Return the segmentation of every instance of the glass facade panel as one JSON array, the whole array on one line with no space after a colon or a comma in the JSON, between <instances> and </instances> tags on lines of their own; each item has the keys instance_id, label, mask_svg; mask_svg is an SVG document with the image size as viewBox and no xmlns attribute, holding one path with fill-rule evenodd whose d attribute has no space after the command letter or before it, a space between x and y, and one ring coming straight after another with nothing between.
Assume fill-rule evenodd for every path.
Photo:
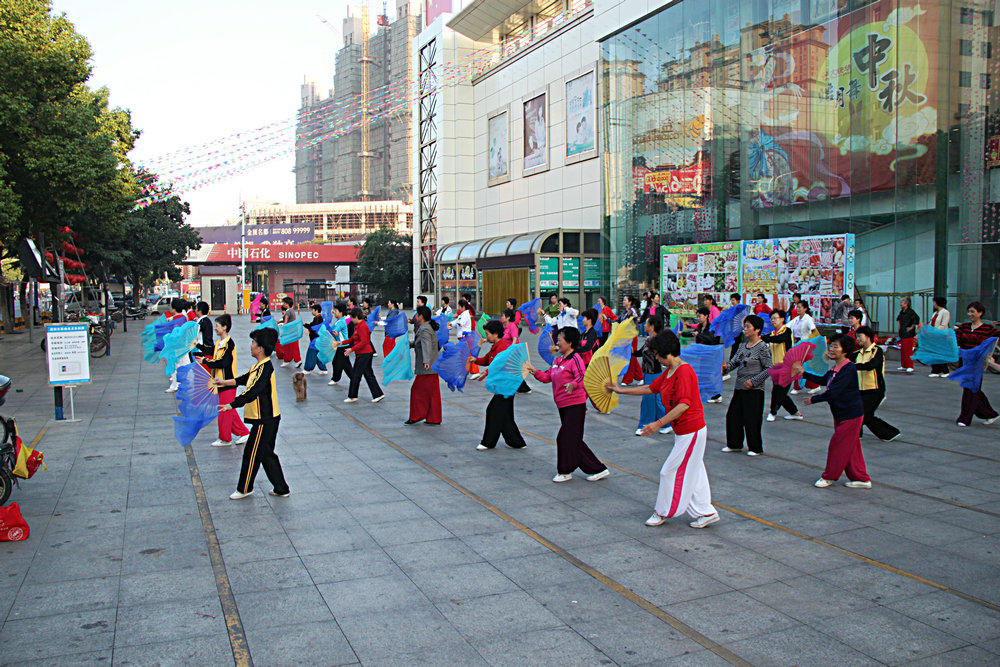
<instances>
[{"instance_id":1,"label":"glass facade panel","mask_svg":"<svg viewBox=\"0 0 1000 667\"><path fill-rule=\"evenodd\" d=\"M970 299L985 302L991 318L998 318L1000 216L989 185L1000 164L1000 98L996 95L997 65L991 49L973 45L998 43L1000 32L990 25L999 0L749 0L682 0L601 42L606 256L615 295L662 287L660 246L853 234L855 254L850 280L828 271L822 252L805 267L784 263L772 301L786 306L790 286L799 286L818 307L820 296L854 284L884 332L892 331L900 296L913 293L920 316L930 318L930 296L947 295L951 311L961 314ZM725 288L744 283L744 268L736 268L738 275L725 277Z\"/></svg>"}]
</instances>

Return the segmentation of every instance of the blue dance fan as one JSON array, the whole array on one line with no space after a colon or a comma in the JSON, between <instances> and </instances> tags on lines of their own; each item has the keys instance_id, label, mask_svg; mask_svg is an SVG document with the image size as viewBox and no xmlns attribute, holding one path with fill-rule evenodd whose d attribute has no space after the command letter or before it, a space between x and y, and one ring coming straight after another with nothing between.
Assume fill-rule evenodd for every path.
<instances>
[{"instance_id":1,"label":"blue dance fan","mask_svg":"<svg viewBox=\"0 0 1000 667\"><path fill-rule=\"evenodd\" d=\"M522 315L522 319L527 325L531 333L538 333L537 315L541 302L541 298L536 298L523 304L517 309Z\"/></svg>"},{"instance_id":2,"label":"blue dance fan","mask_svg":"<svg viewBox=\"0 0 1000 667\"><path fill-rule=\"evenodd\" d=\"M448 343L450 332L448 324L448 319L446 315L440 315L433 318L438 324L438 328L436 332L439 347L443 347Z\"/></svg>"},{"instance_id":3,"label":"blue dance fan","mask_svg":"<svg viewBox=\"0 0 1000 667\"><path fill-rule=\"evenodd\" d=\"M958 351L962 366L948 375L948 379L957 381L962 388L977 392L981 389L985 363L992 355L997 343L997 338L989 338L977 347Z\"/></svg>"},{"instance_id":4,"label":"blue dance fan","mask_svg":"<svg viewBox=\"0 0 1000 667\"><path fill-rule=\"evenodd\" d=\"M320 326L316 340L317 357L319 361L325 365L331 362L335 354L337 345L333 335L329 328L325 326Z\"/></svg>"},{"instance_id":5,"label":"blue dance fan","mask_svg":"<svg viewBox=\"0 0 1000 667\"><path fill-rule=\"evenodd\" d=\"M177 370L179 362L187 358L191 350L191 344L196 340L198 332L198 324L194 321L186 321L181 324L165 335L163 339L163 348L160 353L159 357L167 362L165 373L168 378ZM178 317L175 321L181 321Z\"/></svg>"},{"instance_id":6,"label":"blue dance fan","mask_svg":"<svg viewBox=\"0 0 1000 667\"><path fill-rule=\"evenodd\" d=\"M301 319L296 319L291 322L278 325L279 341L280 345L288 345L297 341L302 338L304 327Z\"/></svg>"},{"instance_id":7,"label":"blue dance fan","mask_svg":"<svg viewBox=\"0 0 1000 667\"><path fill-rule=\"evenodd\" d=\"M681 358L691 365L697 376L700 396L703 402L722 393L723 385L721 367L724 360L726 347L719 345L707 345L695 343L684 347L681 352Z\"/></svg>"},{"instance_id":8,"label":"blue dance fan","mask_svg":"<svg viewBox=\"0 0 1000 667\"><path fill-rule=\"evenodd\" d=\"M723 310L710 324L709 329L721 338L723 347L729 347L733 345L737 337L743 333L743 319L752 312L752 308L748 305L736 305Z\"/></svg>"},{"instance_id":9,"label":"blue dance fan","mask_svg":"<svg viewBox=\"0 0 1000 667\"><path fill-rule=\"evenodd\" d=\"M467 362L470 357L477 357L479 353L479 335L474 331L470 331L457 341L445 345L440 354L437 361L431 367L445 382L450 391L462 391L468 378Z\"/></svg>"},{"instance_id":10,"label":"blue dance fan","mask_svg":"<svg viewBox=\"0 0 1000 667\"><path fill-rule=\"evenodd\" d=\"M555 357L551 349L555 344L555 329L553 325L547 324L541 331L538 341L537 347L537 351L540 357L550 366L554 363Z\"/></svg>"},{"instance_id":11,"label":"blue dance fan","mask_svg":"<svg viewBox=\"0 0 1000 667\"><path fill-rule=\"evenodd\" d=\"M202 364L194 363L177 368L177 380L180 385L176 396L179 400L178 407L182 416L174 418L174 434L179 444L184 447L192 442L200 430L215 420L218 414L218 392L211 386L212 374Z\"/></svg>"},{"instance_id":12,"label":"blue dance fan","mask_svg":"<svg viewBox=\"0 0 1000 667\"><path fill-rule=\"evenodd\" d=\"M492 393L509 398L515 394L528 374L529 354L527 343L515 344L497 354L488 367L488 373L485 382L485 388Z\"/></svg>"},{"instance_id":13,"label":"blue dance fan","mask_svg":"<svg viewBox=\"0 0 1000 667\"><path fill-rule=\"evenodd\" d=\"M380 317L380 312L381 306L377 305L370 314L366 318L367 325L371 331L373 330L379 321Z\"/></svg>"},{"instance_id":14,"label":"blue dance fan","mask_svg":"<svg viewBox=\"0 0 1000 667\"><path fill-rule=\"evenodd\" d=\"M912 357L925 365L956 363L960 355L955 331L951 329L938 329L929 325L924 325L919 329L917 337L918 350Z\"/></svg>"},{"instance_id":15,"label":"blue dance fan","mask_svg":"<svg viewBox=\"0 0 1000 667\"><path fill-rule=\"evenodd\" d=\"M775 329L771 321L770 315L766 313L762 313L758 315L763 319L763 327L760 335L769 335L773 333Z\"/></svg>"},{"instance_id":16,"label":"blue dance fan","mask_svg":"<svg viewBox=\"0 0 1000 667\"><path fill-rule=\"evenodd\" d=\"M383 376L383 384L387 385L392 382L398 380L412 380L415 376L413 371L409 345L402 341L398 341L390 353L383 358L381 364Z\"/></svg>"},{"instance_id":17,"label":"blue dance fan","mask_svg":"<svg viewBox=\"0 0 1000 667\"><path fill-rule=\"evenodd\" d=\"M580 332L582 333L586 331L586 327L584 323L584 319L582 315L577 317L577 326Z\"/></svg>"},{"instance_id":18,"label":"blue dance fan","mask_svg":"<svg viewBox=\"0 0 1000 667\"><path fill-rule=\"evenodd\" d=\"M254 328L255 330L260 329L271 328L278 332L278 326L276 322L272 316L265 316L258 325Z\"/></svg>"},{"instance_id":19,"label":"blue dance fan","mask_svg":"<svg viewBox=\"0 0 1000 667\"><path fill-rule=\"evenodd\" d=\"M830 369L832 364L823 357L827 350L827 339L822 335L800 340L794 347L807 343L814 345L812 352L813 358L805 362L804 367L805 372L819 376L825 375Z\"/></svg>"},{"instance_id":20,"label":"blue dance fan","mask_svg":"<svg viewBox=\"0 0 1000 667\"><path fill-rule=\"evenodd\" d=\"M332 313L333 313L334 302L330 301L322 301L321 304L321 313L324 323L329 326L332 325L333 319Z\"/></svg>"},{"instance_id":21,"label":"blue dance fan","mask_svg":"<svg viewBox=\"0 0 1000 667\"><path fill-rule=\"evenodd\" d=\"M408 322L405 313L399 309L394 309L387 314L385 321L384 330L386 336L392 338L397 338L407 334L408 330Z\"/></svg>"}]
</instances>

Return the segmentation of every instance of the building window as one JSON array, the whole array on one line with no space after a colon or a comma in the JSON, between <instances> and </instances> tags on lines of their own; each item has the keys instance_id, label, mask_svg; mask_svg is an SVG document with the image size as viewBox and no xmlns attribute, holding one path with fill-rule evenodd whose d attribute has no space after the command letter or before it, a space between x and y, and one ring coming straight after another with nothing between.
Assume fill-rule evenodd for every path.
<instances>
[{"instance_id":1,"label":"building window","mask_svg":"<svg viewBox=\"0 0 1000 667\"><path fill-rule=\"evenodd\" d=\"M992 42L981 42L981 58L988 59L992 58Z\"/></svg>"},{"instance_id":2,"label":"building window","mask_svg":"<svg viewBox=\"0 0 1000 667\"><path fill-rule=\"evenodd\" d=\"M969 113L971 108L969 104L965 103L958 103L958 117L959 119L967 117Z\"/></svg>"},{"instance_id":3,"label":"building window","mask_svg":"<svg viewBox=\"0 0 1000 667\"><path fill-rule=\"evenodd\" d=\"M983 10L982 14L983 26L990 27L994 26L994 12L991 10Z\"/></svg>"},{"instance_id":4,"label":"building window","mask_svg":"<svg viewBox=\"0 0 1000 667\"><path fill-rule=\"evenodd\" d=\"M960 55L965 56L972 56L973 52L973 44L972 40L961 39L960 42Z\"/></svg>"},{"instance_id":5,"label":"building window","mask_svg":"<svg viewBox=\"0 0 1000 667\"><path fill-rule=\"evenodd\" d=\"M973 24L974 14L974 9L967 7L962 7L960 11L960 21L962 24L971 25Z\"/></svg>"},{"instance_id":6,"label":"building window","mask_svg":"<svg viewBox=\"0 0 1000 667\"><path fill-rule=\"evenodd\" d=\"M960 71L960 80L959 85L964 88L968 88L972 86L972 73L968 71Z\"/></svg>"},{"instance_id":7,"label":"building window","mask_svg":"<svg viewBox=\"0 0 1000 667\"><path fill-rule=\"evenodd\" d=\"M981 73L980 76L980 88L986 90L991 89L991 75L988 73Z\"/></svg>"}]
</instances>

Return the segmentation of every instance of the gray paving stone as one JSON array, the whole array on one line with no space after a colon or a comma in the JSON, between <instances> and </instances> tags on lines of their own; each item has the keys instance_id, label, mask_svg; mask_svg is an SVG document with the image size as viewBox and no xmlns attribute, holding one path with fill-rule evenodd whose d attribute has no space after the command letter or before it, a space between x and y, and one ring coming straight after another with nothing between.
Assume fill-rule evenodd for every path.
<instances>
[{"instance_id":1,"label":"gray paving stone","mask_svg":"<svg viewBox=\"0 0 1000 667\"><path fill-rule=\"evenodd\" d=\"M612 660L595 646L568 628L551 628L531 631L511 636L470 639L472 644L488 663L495 666L507 666L540 665L545 664L554 656L558 656L559 663L569 665L585 665L614 664Z\"/></svg>"},{"instance_id":2,"label":"gray paving stone","mask_svg":"<svg viewBox=\"0 0 1000 667\"><path fill-rule=\"evenodd\" d=\"M105 667L112 664L113 649L104 650L47 657L36 660L31 660L3 663L8 666L25 667L89 667L93 666L100 667Z\"/></svg>"},{"instance_id":3,"label":"gray paving stone","mask_svg":"<svg viewBox=\"0 0 1000 667\"><path fill-rule=\"evenodd\" d=\"M931 656L964 646L966 642L958 638L932 628L890 609L882 608L873 608L850 613L824 621L824 631L861 652L886 662L893 664Z\"/></svg>"},{"instance_id":4,"label":"gray paving stone","mask_svg":"<svg viewBox=\"0 0 1000 667\"><path fill-rule=\"evenodd\" d=\"M831 665L868 666L885 664L884 663L860 652L848 645L812 628L800 625L789 629L759 635L725 645L729 649L753 664L763 666L796 665L800 667L825 667Z\"/></svg>"},{"instance_id":5,"label":"gray paving stone","mask_svg":"<svg viewBox=\"0 0 1000 667\"><path fill-rule=\"evenodd\" d=\"M401 651L409 655L428 655L437 647L445 647L449 656L463 650L468 644L457 631L433 605L411 607L404 611L338 617L337 622L362 664L401 664L396 661ZM458 662L441 664L464 664Z\"/></svg>"},{"instance_id":6,"label":"gray paving stone","mask_svg":"<svg viewBox=\"0 0 1000 667\"><path fill-rule=\"evenodd\" d=\"M442 567L459 564L481 562L485 559L458 538L447 539L392 546L386 547L385 551L402 570L421 569L432 567Z\"/></svg>"},{"instance_id":7,"label":"gray paving stone","mask_svg":"<svg viewBox=\"0 0 1000 667\"><path fill-rule=\"evenodd\" d=\"M7 620L45 616L64 613L85 612L97 609L112 608L117 606L119 580L116 576L96 579L83 579L65 582L43 583L25 582L17 593Z\"/></svg>"},{"instance_id":8,"label":"gray paving stone","mask_svg":"<svg viewBox=\"0 0 1000 667\"><path fill-rule=\"evenodd\" d=\"M119 608L118 619L115 634L115 646L131 646L141 644L163 642L198 636L208 636L225 632L225 623L219 599L217 595L205 597L124 607Z\"/></svg>"},{"instance_id":9,"label":"gray paving stone","mask_svg":"<svg viewBox=\"0 0 1000 667\"><path fill-rule=\"evenodd\" d=\"M510 557L541 553L551 553L548 548L522 531L513 529L487 534L462 536L461 540L482 556L488 560L501 560Z\"/></svg>"},{"instance_id":10,"label":"gray paving stone","mask_svg":"<svg viewBox=\"0 0 1000 667\"><path fill-rule=\"evenodd\" d=\"M918 621L971 643L984 645L991 640L1000 638L1000 613L940 591L935 591L925 595L899 601L889 605L890 608Z\"/></svg>"},{"instance_id":11,"label":"gray paving stone","mask_svg":"<svg viewBox=\"0 0 1000 667\"><path fill-rule=\"evenodd\" d=\"M682 656L701 649L700 645L655 617L640 610L635 610L621 615L589 620L573 625L573 629L619 665L637 665Z\"/></svg>"},{"instance_id":12,"label":"gray paving stone","mask_svg":"<svg viewBox=\"0 0 1000 667\"><path fill-rule=\"evenodd\" d=\"M351 615L375 614L395 611L404 611L409 608L426 605L430 602L427 596L401 573L372 578L354 579L318 585L318 589L330 609L336 617Z\"/></svg>"},{"instance_id":13,"label":"gray paving stone","mask_svg":"<svg viewBox=\"0 0 1000 667\"><path fill-rule=\"evenodd\" d=\"M232 648L225 634L217 632L211 635L183 638L162 642L116 647L114 653L114 665L160 666L160 667L188 665L221 665L233 662Z\"/></svg>"},{"instance_id":14,"label":"gray paving stone","mask_svg":"<svg viewBox=\"0 0 1000 667\"><path fill-rule=\"evenodd\" d=\"M257 628L275 625L276 619L280 619L282 625L328 621L333 620L333 615L317 588L312 586L283 589L280 594L270 591L241 593L235 595L237 605L243 625L247 632Z\"/></svg>"},{"instance_id":15,"label":"gray paving stone","mask_svg":"<svg viewBox=\"0 0 1000 667\"><path fill-rule=\"evenodd\" d=\"M109 651L114 644L116 635L116 609L99 609L87 611L44 616L44 641L39 641L40 619L30 618L7 621L0 630L0 644L3 648L3 662L15 663L20 661L39 660L71 654L82 654Z\"/></svg>"},{"instance_id":16,"label":"gray paving stone","mask_svg":"<svg viewBox=\"0 0 1000 667\"><path fill-rule=\"evenodd\" d=\"M381 548L370 548L329 553L308 555L303 556L302 560L314 583L320 584L359 579L378 577L391 574L402 576L402 571Z\"/></svg>"},{"instance_id":17,"label":"gray paving stone","mask_svg":"<svg viewBox=\"0 0 1000 667\"><path fill-rule=\"evenodd\" d=\"M433 603L450 600L465 600L478 597L517 590L518 586L490 563L472 563L452 566L445 569L432 568L408 571L410 578Z\"/></svg>"},{"instance_id":18,"label":"gray paving stone","mask_svg":"<svg viewBox=\"0 0 1000 667\"><path fill-rule=\"evenodd\" d=\"M326 621L256 628L247 633L247 639L255 664L277 667L292 667L305 664L319 664L333 666L357 664L357 657L335 621Z\"/></svg>"},{"instance_id":19,"label":"gray paving stone","mask_svg":"<svg viewBox=\"0 0 1000 667\"><path fill-rule=\"evenodd\" d=\"M231 564L227 568L228 575L233 593L271 591L312 585L313 581L307 569L299 558L283 558L273 560L248 562Z\"/></svg>"},{"instance_id":20,"label":"gray paving stone","mask_svg":"<svg viewBox=\"0 0 1000 667\"><path fill-rule=\"evenodd\" d=\"M405 521L377 524L366 527L371 536L380 546L384 547L396 545L430 541L454 537L449 531L436 521L430 519L426 520Z\"/></svg>"},{"instance_id":21,"label":"gray paving stone","mask_svg":"<svg viewBox=\"0 0 1000 667\"><path fill-rule=\"evenodd\" d=\"M121 577L118 595L118 605L124 607L159 602L165 602L201 598L217 594L217 588L212 568L206 557L206 563L198 567L126 575Z\"/></svg>"},{"instance_id":22,"label":"gray paving stone","mask_svg":"<svg viewBox=\"0 0 1000 667\"><path fill-rule=\"evenodd\" d=\"M907 663L908 666L917 667L931 667L937 665L947 665L951 667L979 667L997 662L998 655L974 646L966 646L961 648L928 657Z\"/></svg>"},{"instance_id":23,"label":"gray paving stone","mask_svg":"<svg viewBox=\"0 0 1000 667\"><path fill-rule=\"evenodd\" d=\"M490 595L460 601L456 600L439 602L436 606L458 631L471 641L488 637L513 635L537 629L564 627L564 623L531 596L521 591Z\"/></svg>"}]
</instances>

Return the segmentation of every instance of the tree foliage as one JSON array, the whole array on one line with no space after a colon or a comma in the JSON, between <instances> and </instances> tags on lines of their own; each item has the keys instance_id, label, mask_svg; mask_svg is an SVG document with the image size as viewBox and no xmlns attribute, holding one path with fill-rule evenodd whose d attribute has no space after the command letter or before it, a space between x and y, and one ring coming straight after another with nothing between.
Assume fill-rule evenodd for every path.
<instances>
[{"instance_id":1,"label":"tree foliage","mask_svg":"<svg viewBox=\"0 0 1000 667\"><path fill-rule=\"evenodd\" d=\"M358 254L357 280L367 283L376 298L390 298L407 301L411 298L412 286L412 252L411 239L386 226L382 226L380 229L368 235Z\"/></svg>"}]
</instances>

